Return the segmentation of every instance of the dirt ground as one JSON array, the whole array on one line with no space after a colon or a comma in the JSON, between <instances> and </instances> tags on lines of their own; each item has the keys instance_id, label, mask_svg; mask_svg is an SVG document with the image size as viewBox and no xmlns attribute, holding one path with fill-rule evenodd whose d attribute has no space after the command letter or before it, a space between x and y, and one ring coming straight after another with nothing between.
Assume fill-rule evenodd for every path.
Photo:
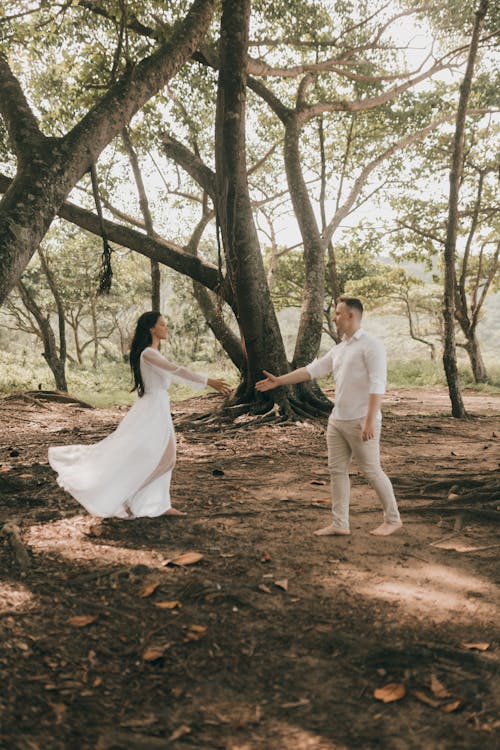
<instances>
[{"instance_id":1,"label":"dirt ground","mask_svg":"<svg viewBox=\"0 0 500 750\"><path fill-rule=\"evenodd\" d=\"M457 422L448 416L448 398L442 389L392 391L386 396L382 459L399 497L405 530L388 538L371 537L368 532L382 521L376 498L352 466L352 536L314 538L312 531L330 522L324 423L249 427L241 417L237 428L196 429L179 423L218 405L218 397L192 399L174 406L179 456L173 484L174 503L189 514L182 519L100 520L89 516L58 487L46 459L48 445L100 440L115 427L124 410L85 409L72 405L13 400L0 403L0 675L0 748L11 750L154 750L339 750L355 748L455 750L499 748L499 676L498 521L480 512L436 512L426 488L433 481L473 475L491 476L499 467L499 397L471 393L464 397L471 419Z\"/></svg>"}]
</instances>

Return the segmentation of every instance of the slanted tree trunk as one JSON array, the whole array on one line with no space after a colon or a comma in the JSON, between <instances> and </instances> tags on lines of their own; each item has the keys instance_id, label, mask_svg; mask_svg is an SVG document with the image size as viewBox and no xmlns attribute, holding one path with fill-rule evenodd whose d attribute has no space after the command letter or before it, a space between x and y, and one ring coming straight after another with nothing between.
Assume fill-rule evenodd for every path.
<instances>
[{"instance_id":1,"label":"slanted tree trunk","mask_svg":"<svg viewBox=\"0 0 500 750\"><path fill-rule=\"evenodd\" d=\"M24 305L36 321L44 347L43 356L54 377L55 383L57 390L67 392L67 384L65 371L66 357L66 347L64 317L58 314L58 318L60 342L59 351L56 341L56 337L52 328L50 320L50 315L43 312L38 305L32 292L27 285L20 281L17 286Z\"/></svg>"},{"instance_id":2,"label":"slanted tree trunk","mask_svg":"<svg viewBox=\"0 0 500 750\"><path fill-rule=\"evenodd\" d=\"M465 348L469 356L473 376L476 383L485 383L488 379L486 367L482 355L480 346L475 330L468 339L466 343Z\"/></svg>"},{"instance_id":3,"label":"slanted tree trunk","mask_svg":"<svg viewBox=\"0 0 500 750\"><path fill-rule=\"evenodd\" d=\"M128 129L126 126L122 131L122 138L132 169L138 193L141 211L148 236L156 239L158 236L154 229L153 222L148 199L137 155L133 146ZM161 311L161 306L160 292L161 284L160 269L158 261L150 260L151 272L151 302L153 311Z\"/></svg>"},{"instance_id":4,"label":"slanted tree trunk","mask_svg":"<svg viewBox=\"0 0 500 750\"><path fill-rule=\"evenodd\" d=\"M448 385L453 417L462 418L467 416L461 393L457 366L455 332L456 247L458 216L458 203L460 182L463 169L463 153L466 111L470 93L481 28L488 8L488 0L480 0L479 8L476 12L465 76L461 86L457 112L451 170L447 230L444 251L444 288L443 303L444 337L443 363Z\"/></svg>"}]
</instances>

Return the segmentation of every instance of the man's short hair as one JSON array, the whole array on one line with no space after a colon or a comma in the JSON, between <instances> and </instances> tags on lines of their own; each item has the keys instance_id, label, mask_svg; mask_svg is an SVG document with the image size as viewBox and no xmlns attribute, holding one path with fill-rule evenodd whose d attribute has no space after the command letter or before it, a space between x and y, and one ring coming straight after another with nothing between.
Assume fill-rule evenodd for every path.
<instances>
[{"instance_id":1,"label":"man's short hair","mask_svg":"<svg viewBox=\"0 0 500 750\"><path fill-rule=\"evenodd\" d=\"M363 311L363 305L361 301L357 298L345 296L341 296L339 299L339 302L343 302L349 308L357 310L362 317Z\"/></svg>"}]
</instances>

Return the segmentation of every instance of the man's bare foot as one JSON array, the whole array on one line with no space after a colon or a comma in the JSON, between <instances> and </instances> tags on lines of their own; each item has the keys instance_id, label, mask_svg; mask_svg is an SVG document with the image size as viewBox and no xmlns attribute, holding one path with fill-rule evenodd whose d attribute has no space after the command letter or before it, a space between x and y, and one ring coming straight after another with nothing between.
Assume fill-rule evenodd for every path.
<instances>
[{"instance_id":1,"label":"man's bare foot","mask_svg":"<svg viewBox=\"0 0 500 750\"><path fill-rule=\"evenodd\" d=\"M319 536L345 536L350 535L350 531L348 530L339 529L332 524L321 529L314 531L314 535Z\"/></svg>"},{"instance_id":2,"label":"man's bare foot","mask_svg":"<svg viewBox=\"0 0 500 750\"><path fill-rule=\"evenodd\" d=\"M380 526L373 530L369 532L371 535L380 536L388 536L402 529L403 525L401 522L397 523L393 523L383 522Z\"/></svg>"},{"instance_id":3,"label":"man's bare foot","mask_svg":"<svg viewBox=\"0 0 500 750\"><path fill-rule=\"evenodd\" d=\"M184 516L187 514L186 513L176 509L176 508L171 507L161 515L168 516Z\"/></svg>"}]
</instances>

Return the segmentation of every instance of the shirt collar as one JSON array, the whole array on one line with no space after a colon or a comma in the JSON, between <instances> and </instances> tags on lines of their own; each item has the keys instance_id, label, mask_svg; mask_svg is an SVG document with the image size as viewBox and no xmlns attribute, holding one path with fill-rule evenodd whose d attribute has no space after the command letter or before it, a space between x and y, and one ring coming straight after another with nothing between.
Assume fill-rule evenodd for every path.
<instances>
[{"instance_id":1,"label":"shirt collar","mask_svg":"<svg viewBox=\"0 0 500 750\"><path fill-rule=\"evenodd\" d=\"M357 340L361 338L364 334L365 333L363 329L359 328L353 335L350 340L356 339ZM345 335L344 335L342 339L345 343L348 343L348 341Z\"/></svg>"}]
</instances>

